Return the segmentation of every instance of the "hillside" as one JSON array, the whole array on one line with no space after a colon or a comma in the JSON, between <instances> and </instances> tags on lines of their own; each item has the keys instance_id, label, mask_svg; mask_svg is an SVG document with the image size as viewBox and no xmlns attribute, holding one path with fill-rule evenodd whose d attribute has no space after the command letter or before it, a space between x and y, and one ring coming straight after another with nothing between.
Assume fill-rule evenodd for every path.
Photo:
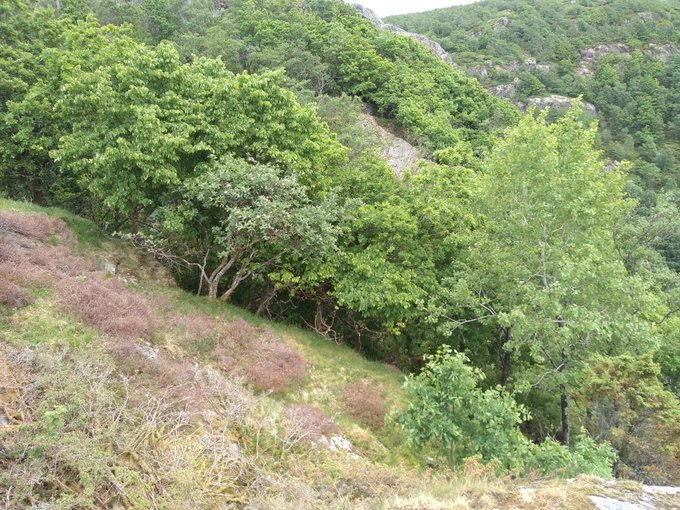
<instances>
[{"instance_id":1,"label":"hillside","mask_svg":"<svg viewBox=\"0 0 680 510\"><path fill-rule=\"evenodd\" d=\"M359 354L307 332L265 321L226 304L209 303L176 288L162 266L123 243L100 234L91 223L56 209L46 209L7 200L0 202L0 410L0 494L5 508L221 508L452 509L531 508L538 502L551 508L595 508L588 494L634 501L645 493L639 484L605 485L601 480L585 477L574 482L524 483L523 487L473 462L455 479L417 470L396 431L383 424L385 413L402 406L401 375L392 367L365 361ZM672 509L672 494L650 493L645 498Z\"/></svg>"},{"instance_id":2,"label":"hillside","mask_svg":"<svg viewBox=\"0 0 680 510\"><path fill-rule=\"evenodd\" d=\"M476 78L491 92L523 107L530 106L559 110L569 106L572 98L581 96L600 123L600 144L610 159L616 161L633 160L634 179L629 191L647 204L655 202L652 193L674 190L678 187L680 152L678 124L680 97L678 72L680 39L680 14L677 3L653 0L647 1L570 2L558 0L544 1L486 0L472 5L442 9L424 13L391 17L387 21L407 30L425 34L441 44L468 73Z\"/></svg>"},{"instance_id":3,"label":"hillside","mask_svg":"<svg viewBox=\"0 0 680 510\"><path fill-rule=\"evenodd\" d=\"M456 65L456 56L426 37L383 22L364 9L336 0L113 0L15 0L0 5L0 287L2 302L3 389L1 498L18 508L54 504L59 508L290 508L547 507L584 508L606 492L641 501L656 497L653 486L680 485L680 202L669 178L662 186L641 178L644 165L674 164L671 118L659 121L662 96L649 96L642 106L623 94L622 121L645 122L630 133L632 165L612 157L611 118L595 126L590 115L568 98L550 112L525 111L520 97L498 98ZM608 64L593 63L594 81L605 69L614 90L623 92L618 73L666 97L662 116L673 110L672 57L667 65L630 54ZM606 25L612 29L630 11L617 6ZM597 5L546 3L558 9L597 9ZM510 17L489 34L511 31Z\"/></svg>"}]
</instances>

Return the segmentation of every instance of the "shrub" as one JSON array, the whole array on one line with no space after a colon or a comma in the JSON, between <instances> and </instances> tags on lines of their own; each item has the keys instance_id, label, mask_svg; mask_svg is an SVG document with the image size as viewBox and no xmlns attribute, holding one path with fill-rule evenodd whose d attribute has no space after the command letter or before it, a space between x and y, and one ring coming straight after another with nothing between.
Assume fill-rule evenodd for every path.
<instances>
[{"instance_id":1,"label":"shrub","mask_svg":"<svg viewBox=\"0 0 680 510\"><path fill-rule=\"evenodd\" d=\"M37 214L24 214L12 211L5 210L0 212L0 231L11 232L27 237L42 240L46 240L52 237L55 237L64 242L70 243L74 241L74 236L66 223L60 218L53 218L43 213Z\"/></svg>"},{"instance_id":2,"label":"shrub","mask_svg":"<svg viewBox=\"0 0 680 510\"><path fill-rule=\"evenodd\" d=\"M345 408L349 415L353 418L372 429L381 429L384 425L386 410L386 403L379 390L368 381L362 380L347 385L342 392L342 400Z\"/></svg>"},{"instance_id":3,"label":"shrub","mask_svg":"<svg viewBox=\"0 0 680 510\"><path fill-rule=\"evenodd\" d=\"M519 425L530 416L512 397L498 388L483 390L477 386L484 379L481 371L469 366L467 358L459 353L453 353L446 345L437 354L427 357L427 363L419 376L409 376L405 386L412 400L406 410L395 417L396 422L408 435L409 443L418 446L430 446L448 461L449 466L460 466L467 457L478 456L484 463L494 462L501 468L522 472L535 471L543 474L556 473L566 477L588 473L611 478L611 469L616 455L607 443L597 444L587 436L580 437L570 449L550 439L539 445L532 444L519 430Z\"/></svg>"},{"instance_id":4,"label":"shrub","mask_svg":"<svg viewBox=\"0 0 680 510\"><path fill-rule=\"evenodd\" d=\"M56 283L56 287L58 301L62 309L77 316L85 323L104 333L117 337L138 338L150 339L156 327L153 310L148 300L126 289L120 281L112 278L108 279L97 273L91 273L82 277L66 278Z\"/></svg>"},{"instance_id":5,"label":"shrub","mask_svg":"<svg viewBox=\"0 0 680 510\"><path fill-rule=\"evenodd\" d=\"M338 426L318 408L307 404L291 404L287 409L285 415L288 420L298 439L306 439L311 440L323 436L330 436L338 432Z\"/></svg>"},{"instance_id":6,"label":"shrub","mask_svg":"<svg viewBox=\"0 0 680 510\"><path fill-rule=\"evenodd\" d=\"M661 370L651 355L637 356L626 354L616 357L596 356L584 376L582 385L574 399L590 411L581 419L586 429L595 437L602 437L611 442L620 456L615 466L617 476L640 479L648 483L659 484L675 484L680 482L680 405L676 396L665 388L660 379Z\"/></svg>"},{"instance_id":7,"label":"shrub","mask_svg":"<svg viewBox=\"0 0 680 510\"><path fill-rule=\"evenodd\" d=\"M469 366L466 356L454 352L446 345L437 354L426 357L427 363L420 374L409 376L404 386L410 397L411 402L405 411L395 417L396 423L408 434L408 442L414 446L430 446L445 459L450 467L459 466L467 457L479 455L483 462L497 461L506 468L520 467L527 444L518 427L529 414L509 396L497 388L482 390L476 386L483 378L482 371Z\"/></svg>"},{"instance_id":8,"label":"shrub","mask_svg":"<svg viewBox=\"0 0 680 510\"><path fill-rule=\"evenodd\" d=\"M597 476L608 479L612 477L612 467L617 455L608 443L599 444L584 433L574 439L570 448L567 448L556 441L549 438L539 445L532 445L526 459L525 471L529 472L534 471L544 475L558 476L566 478L574 477L580 474L585 474Z\"/></svg>"},{"instance_id":9,"label":"shrub","mask_svg":"<svg viewBox=\"0 0 680 510\"><path fill-rule=\"evenodd\" d=\"M177 318L171 322L181 329L180 341L187 350L196 352L213 357L222 369L228 372L242 375L259 390L279 392L294 384L302 382L307 376L303 357L269 329L257 329L241 319L230 322L204 315L195 315L190 317Z\"/></svg>"},{"instance_id":10,"label":"shrub","mask_svg":"<svg viewBox=\"0 0 680 510\"><path fill-rule=\"evenodd\" d=\"M18 308L30 303L32 301L29 295L21 287L10 281L4 279L0 279L0 304L14 308Z\"/></svg>"}]
</instances>

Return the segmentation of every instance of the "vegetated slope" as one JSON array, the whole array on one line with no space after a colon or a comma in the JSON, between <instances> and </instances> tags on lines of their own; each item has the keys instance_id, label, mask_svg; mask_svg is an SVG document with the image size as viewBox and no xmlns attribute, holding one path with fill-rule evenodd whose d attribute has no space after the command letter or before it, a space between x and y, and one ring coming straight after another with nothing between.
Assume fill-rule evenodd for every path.
<instances>
[{"instance_id":1,"label":"vegetated slope","mask_svg":"<svg viewBox=\"0 0 680 510\"><path fill-rule=\"evenodd\" d=\"M137 245L173 266L181 286L206 298L220 298L283 322L305 325L332 341L344 342L373 357L424 372L410 379L406 394L414 396L397 423L420 460L430 466L460 468L474 458L512 473L613 474L665 485L678 479L678 348L680 281L655 250L677 238L678 207L670 201L649 216L637 215L624 191L625 172L605 167L593 145L595 131L584 126L576 109L555 123L527 114L501 135L495 131L518 116L515 107L492 96L412 39L379 31L341 2L236 2L216 11L217 33L188 34L183 16L161 33L164 17L187 3L159 0L124 5L147 16L136 27L101 25L84 2L59 2L57 12L15 2L0 9L1 66L0 193L13 198L27 197L42 204L64 205L96 221L106 231L120 231ZM63 307L105 333L122 337L110 355L135 360L137 346L129 338L145 337L144 353L155 360L154 332L167 332L169 353L187 351L263 390L291 395L288 385L309 380L304 353L288 348L271 333L211 319L219 308L207 303L208 316L159 312L84 268L53 285ZM399 180L374 150L381 135L363 126L362 101L379 110L399 130L433 155ZM381 401L361 379L336 393L350 415L379 428ZM300 40L303 50L283 67L319 61L325 94L309 86L311 81L253 64L252 55L277 65ZM255 66L256 73L231 73L224 61L195 54L210 51L209 40L239 65ZM99 294L127 315L104 318L93 302ZM24 303L20 281L9 281L7 301L15 307ZM165 379L185 380L178 366ZM230 33L243 53L228 48ZM391 432L378 434L388 448ZM313 380L309 394L325 385ZM328 432L332 425L315 415ZM332 374L344 373L331 362Z\"/></svg>"},{"instance_id":2,"label":"vegetated slope","mask_svg":"<svg viewBox=\"0 0 680 510\"><path fill-rule=\"evenodd\" d=\"M574 482L544 482L523 490L471 460L458 478L438 478L408 466L408 452L384 422L385 413L401 404L400 374L393 369L363 360L358 354L315 335L264 321L225 304L208 303L175 288L162 267L117 241L101 236L92 224L63 212L5 200L0 203L0 495L7 510L47 505L53 508L235 508L264 509L311 508L364 509L530 508L539 503L554 508L594 508L588 494L608 495L635 501L644 493L639 485L604 486L595 478L582 478ZM673 502L663 494L653 496L659 506Z\"/></svg>"},{"instance_id":3,"label":"vegetated slope","mask_svg":"<svg viewBox=\"0 0 680 510\"><path fill-rule=\"evenodd\" d=\"M493 93L522 104L562 108L569 105L568 97L581 96L597 110L602 147L613 161L632 160L635 178L629 190L649 205L655 198L649 193L677 189L680 175L680 126L678 122L680 115L680 10L677 3L657 0L596 2L551 0L547 1L487 0L475 4L416 14L389 17L389 21L407 30L421 32L440 42L467 71L469 75L476 77Z\"/></svg>"},{"instance_id":4,"label":"vegetated slope","mask_svg":"<svg viewBox=\"0 0 680 510\"><path fill-rule=\"evenodd\" d=\"M469 140L478 152L489 146L491 133L511 123L516 117L515 112L484 91L477 83L446 63L417 41L376 28L350 5L339 0L307 1L296 0L251 2L242 0L198 3L183 0L130 3L117 1L89 3L102 23L133 23L139 38L151 43L166 39L173 41L183 55L199 55L222 58L229 70L255 72L284 68L289 86L309 99L344 94L363 98L379 116L396 121L413 142L417 142L432 150L442 149L462 140Z\"/></svg>"}]
</instances>

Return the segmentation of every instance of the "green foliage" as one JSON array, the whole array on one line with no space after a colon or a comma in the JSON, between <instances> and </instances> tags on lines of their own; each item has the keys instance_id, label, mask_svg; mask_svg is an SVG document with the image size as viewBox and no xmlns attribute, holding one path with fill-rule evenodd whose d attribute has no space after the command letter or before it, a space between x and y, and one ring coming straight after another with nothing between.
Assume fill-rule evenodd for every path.
<instances>
[{"instance_id":1,"label":"green foliage","mask_svg":"<svg viewBox=\"0 0 680 510\"><path fill-rule=\"evenodd\" d=\"M581 419L590 434L609 440L618 453L619 460L615 467L619 476L642 479L654 484L675 484L680 478L680 466L678 462L678 440L680 436L680 404L677 398L663 386L659 378L661 371L650 355L638 356L625 354L615 357L595 356L585 374L576 398L588 410Z\"/></svg>"},{"instance_id":2,"label":"green foliage","mask_svg":"<svg viewBox=\"0 0 680 510\"><path fill-rule=\"evenodd\" d=\"M617 458L617 454L610 444L604 442L598 444L589 436L584 433L575 438L571 447L567 449L552 438L548 438L539 445L531 445L525 469L531 471L567 478L572 478L581 474L587 474L607 478L611 478L613 474L612 468Z\"/></svg>"},{"instance_id":3,"label":"green foliage","mask_svg":"<svg viewBox=\"0 0 680 510\"><path fill-rule=\"evenodd\" d=\"M598 444L585 435L578 438L569 450L550 438L539 445L530 443L520 432L519 427L529 416L528 411L499 386L486 389L479 388L484 379L482 372L470 366L468 358L445 347L434 355L425 357L427 363L420 374L409 376L404 386L412 399L407 409L393 418L407 435L409 442L418 447L428 446L445 458L450 466L460 465L467 457L478 456L484 463L493 462L505 470L542 473L570 477L580 474L590 474L611 478L611 468L616 456L608 443Z\"/></svg>"},{"instance_id":4,"label":"green foliage","mask_svg":"<svg viewBox=\"0 0 680 510\"><path fill-rule=\"evenodd\" d=\"M428 12L389 17L388 21L409 31L425 34L439 42L454 55L457 63L472 70L483 62L488 69L484 78L477 74L486 86L514 83L515 77L520 80L512 99L525 102L530 97L550 93L577 97L581 95L596 107L601 124L601 145L611 159L636 161L633 172L643 181L646 188L656 191L677 188L680 171L677 161L676 130L679 100L678 89L678 31L671 28L680 22L677 10L664 0L592 2L587 1L567 2L556 0L528 3L518 0L492 0L467 6L455 7ZM585 58L587 48L594 48L595 58ZM496 24L502 17L508 21L503 25ZM622 151L622 145L629 145L628 150ZM657 145L651 148L650 137Z\"/></svg>"},{"instance_id":5,"label":"green foliage","mask_svg":"<svg viewBox=\"0 0 680 510\"><path fill-rule=\"evenodd\" d=\"M209 297L216 297L221 279L228 272L233 279L221 298L228 299L242 281L255 276L263 277L268 271L279 270L289 257L294 260L319 258L333 251L337 234L333 223L338 211L332 199L316 205L307 197L305 189L293 175L284 176L275 168L259 165L251 165L242 160L226 157L201 169L199 175L184 181L171 205L159 207L149 218L151 225L143 244L160 256L176 260L200 269L200 285L207 284Z\"/></svg>"},{"instance_id":6,"label":"green foliage","mask_svg":"<svg viewBox=\"0 0 680 510\"><path fill-rule=\"evenodd\" d=\"M416 446L430 445L441 455L446 457L448 464L453 467L460 464L467 457L479 455L484 462L496 461L505 468L515 468L521 465L525 440L517 427L528 417L527 411L499 388L483 390L477 387L484 377L480 370L470 367L464 354L454 353L448 347L444 347L435 354L426 357L426 365L418 376L410 375L404 387L412 399L408 408L394 419L407 434L409 441Z\"/></svg>"}]
</instances>

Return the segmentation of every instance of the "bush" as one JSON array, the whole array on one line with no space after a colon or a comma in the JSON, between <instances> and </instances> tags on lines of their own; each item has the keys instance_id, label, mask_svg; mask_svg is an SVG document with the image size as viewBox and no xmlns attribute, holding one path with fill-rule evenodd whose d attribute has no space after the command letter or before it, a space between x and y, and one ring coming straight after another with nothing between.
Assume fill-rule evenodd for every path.
<instances>
[{"instance_id":1,"label":"bush","mask_svg":"<svg viewBox=\"0 0 680 510\"><path fill-rule=\"evenodd\" d=\"M50 238L55 237L64 242L70 243L75 239L67 224L60 218L52 218L43 213L29 215L17 212L5 210L0 212L0 231L11 232L27 237L42 240L47 240Z\"/></svg>"},{"instance_id":2,"label":"bush","mask_svg":"<svg viewBox=\"0 0 680 510\"><path fill-rule=\"evenodd\" d=\"M613 461L617 457L608 443L598 444L585 435L577 439L570 449L550 439L539 445L532 444L519 430L519 425L529 417L528 412L499 387L483 390L477 386L484 379L481 371L468 365L468 360L463 354L453 353L446 345L437 354L427 357L427 364L420 374L408 377L405 387L411 398L411 402L406 410L395 417L396 422L408 435L408 441L414 446L428 446L447 459L449 466L461 466L466 458L477 457L484 463L496 463L501 469L564 476L574 476L578 474L591 474L611 478Z\"/></svg>"},{"instance_id":3,"label":"bush","mask_svg":"<svg viewBox=\"0 0 680 510\"><path fill-rule=\"evenodd\" d=\"M270 330L255 328L241 319L230 322L204 315L194 315L190 317L175 318L174 324L182 329L180 340L184 347L192 351L214 358L222 369L229 373L243 376L259 390L274 392L281 392L293 384L302 382L306 377L306 372L304 358Z\"/></svg>"},{"instance_id":4,"label":"bush","mask_svg":"<svg viewBox=\"0 0 680 510\"><path fill-rule=\"evenodd\" d=\"M543 475L558 476L568 478L583 474L595 475L604 478L612 478L612 467L617 455L608 443L598 444L587 435L583 434L576 438L570 449L554 440L549 438L539 445L532 445L526 458L525 472L535 471Z\"/></svg>"},{"instance_id":5,"label":"bush","mask_svg":"<svg viewBox=\"0 0 680 510\"><path fill-rule=\"evenodd\" d=\"M505 468L520 467L528 444L517 427L529 416L525 409L499 388L482 390L477 386L484 376L480 370L469 366L467 357L460 353L454 353L445 345L437 354L426 357L427 362L421 374L409 376L404 386L411 398L411 402L406 410L395 417L396 423L407 433L409 443L415 446L430 446L445 459L450 467L459 466L466 458L477 455L485 462L496 461Z\"/></svg>"},{"instance_id":6,"label":"bush","mask_svg":"<svg viewBox=\"0 0 680 510\"><path fill-rule=\"evenodd\" d=\"M386 411L386 403L379 390L371 385L370 381L361 380L347 385L342 392L342 399L345 409L351 417L370 428L375 430L380 429L384 426Z\"/></svg>"},{"instance_id":7,"label":"bush","mask_svg":"<svg viewBox=\"0 0 680 510\"><path fill-rule=\"evenodd\" d=\"M153 310L148 300L125 288L118 279L107 279L99 273L92 273L84 276L63 279L56 284L58 301L62 309L77 316L85 323L105 333L115 337L150 339L156 327Z\"/></svg>"}]
</instances>

